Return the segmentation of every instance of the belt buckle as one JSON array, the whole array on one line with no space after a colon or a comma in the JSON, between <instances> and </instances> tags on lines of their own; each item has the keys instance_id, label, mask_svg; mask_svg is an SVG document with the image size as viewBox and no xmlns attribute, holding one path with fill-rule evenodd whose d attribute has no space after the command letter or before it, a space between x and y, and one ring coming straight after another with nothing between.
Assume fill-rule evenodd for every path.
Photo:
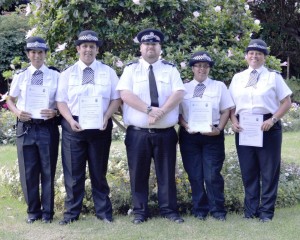
<instances>
[{"instance_id":1,"label":"belt buckle","mask_svg":"<svg viewBox=\"0 0 300 240\"><path fill-rule=\"evenodd\" d=\"M155 130L154 130L150 128L148 130L149 133L155 133Z\"/></svg>"}]
</instances>

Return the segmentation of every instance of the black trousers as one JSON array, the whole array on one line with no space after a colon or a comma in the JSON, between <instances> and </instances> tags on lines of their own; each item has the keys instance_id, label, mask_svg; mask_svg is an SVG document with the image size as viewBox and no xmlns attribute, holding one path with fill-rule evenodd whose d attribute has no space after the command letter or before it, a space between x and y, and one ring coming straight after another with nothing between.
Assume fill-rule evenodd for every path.
<instances>
[{"instance_id":1,"label":"black trousers","mask_svg":"<svg viewBox=\"0 0 300 240\"><path fill-rule=\"evenodd\" d=\"M106 179L107 167L111 142L112 122L110 118L106 129L102 131L97 129L87 130L80 132L74 132L67 121L62 118L62 160L66 193L65 206L66 210L64 214L64 219L78 218L80 214L85 191L86 167L86 162L88 161L89 170L96 216L102 219L105 218L112 218L112 207L109 195L110 190Z\"/></svg>"},{"instance_id":2,"label":"black trousers","mask_svg":"<svg viewBox=\"0 0 300 240\"><path fill-rule=\"evenodd\" d=\"M57 160L58 154L59 134L58 127L55 121L49 120L40 124L17 122L17 142L18 158L21 184L27 206L28 206L27 211L29 218L41 218L52 219L54 214L54 182ZM41 183L41 195L39 188Z\"/></svg>"},{"instance_id":3,"label":"black trousers","mask_svg":"<svg viewBox=\"0 0 300 240\"><path fill-rule=\"evenodd\" d=\"M244 213L246 217L256 217L265 218L263 217L273 218L277 193L280 171L282 135L282 130L281 123L279 120L270 130L263 133L263 147L241 146L239 144L239 133L235 136L237 151L241 170L245 193L244 206Z\"/></svg>"},{"instance_id":4,"label":"black trousers","mask_svg":"<svg viewBox=\"0 0 300 240\"><path fill-rule=\"evenodd\" d=\"M189 178L190 186L191 184L193 207L193 213L195 216L200 215L204 217L208 215L208 213L216 217L225 216L226 214L224 205L225 201L224 194L224 181L221 172L224 160L225 160L224 134L223 130L218 136L207 136L200 133L190 134L182 127L180 127L179 136L180 149L184 166Z\"/></svg>"},{"instance_id":5,"label":"black trousers","mask_svg":"<svg viewBox=\"0 0 300 240\"><path fill-rule=\"evenodd\" d=\"M130 177L131 189L133 204L133 211L136 217L140 216L145 218L149 217L148 201L149 187L149 180L151 161L153 157L154 161L158 188L158 200L161 216L175 216L178 214L177 207L177 202L175 178L176 150L178 139L176 132L174 128L169 128L165 130L161 130L150 132L146 130L136 130L129 126L127 129L125 142L127 153Z\"/></svg>"}]
</instances>

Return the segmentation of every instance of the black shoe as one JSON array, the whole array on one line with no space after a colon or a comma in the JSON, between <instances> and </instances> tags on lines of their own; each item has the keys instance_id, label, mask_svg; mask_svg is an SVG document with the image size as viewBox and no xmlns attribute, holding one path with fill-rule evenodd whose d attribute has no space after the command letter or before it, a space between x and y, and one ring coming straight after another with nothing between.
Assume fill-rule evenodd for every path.
<instances>
[{"instance_id":1,"label":"black shoe","mask_svg":"<svg viewBox=\"0 0 300 240\"><path fill-rule=\"evenodd\" d=\"M148 220L144 219L146 218L140 217L135 217L132 221L133 224L140 224Z\"/></svg>"},{"instance_id":2,"label":"black shoe","mask_svg":"<svg viewBox=\"0 0 300 240\"><path fill-rule=\"evenodd\" d=\"M64 219L59 222L59 225L67 225L78 220L78 218L71 218L69 219Z\"/></svg>"},{"instance_id":3,"label":"black shoe","mask_svg":"<svg viewBox=\"0 0 300 240\"><path fill-rule=\"evenodd\" d=\"M224 216L213 216L214 219L220 221L226 221L226 217Z\"/></svg>"},{"instance_id":4,"label":"black shoe","mask_svg":"<svg viewBox=\"0 0 300 240\"><path fill-rule=\"evenodd\" d=\"M180 224L184 222L184 219L182 218L178 215L179 216L166 216L166 218L173 222Z\"/></svg>"},{"instance_id":5,"label":"black shoe","mask_svg":"<svg viewBox=\"0 0 300 240\"><path fill-rule=\"evenodd\" d=\"M199 220L204 221L208 218L207 217L202 215L196 215L195 217Z\"/></svg>"},{"instance_id":6,"label":"black shoe","mask_svg":"<svg viewBox=\"0 0 300 240\"><path fill-rule=\"evenodd\" d=\"M258 220L263 223L264 223L272 221L272 219L267 217L262 217Z\"/></svg>"},{"instance_id":7,"label":"black shoe","mask_svg":"<svg viewBox=\"0 0 300 240\"><path fill-rule=\"evenodd\" d=\"M31 224L35 222L36 221L40 220L42 218L38 217L40 218L27 218L26 223Z\"/></svg>"},{"instance_id":8,"label":"black shoe","mask_svg":"<svg viewBox=\"0 0 300 240\"><path fill-rule=\"evenodd\" d=\"M47 224L52 223L52 219L44 218L42 218L42 223L43 223Z\"/></svg>"}]
</instances>

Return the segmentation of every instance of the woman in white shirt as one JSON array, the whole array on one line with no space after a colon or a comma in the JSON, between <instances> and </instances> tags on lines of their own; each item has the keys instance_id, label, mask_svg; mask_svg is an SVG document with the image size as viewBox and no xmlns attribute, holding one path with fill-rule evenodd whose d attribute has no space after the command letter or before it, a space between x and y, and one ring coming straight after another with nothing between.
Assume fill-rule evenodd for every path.
<instances>
[{"instance_id":1,"label":"woman in white shirt","mask_svg":"<svg viewBox=\"0 0 300 240\"><path fill-rule=\"evenodd\" d=\"M251 41L246 49L246 54L245 58L249 65L248 69L234 75L229 88L232 98L235 104L235 109L231 110L231 118L233 130L236 134L236 145L242 176L245 191L244 208L244 217L247 219L258 217L261 222L268 222L272 220L274 213L274 208L276 200L280 169L282 133L280 118L288 111L291 105L291 101L290 96L292 93L288 87L280 74L272 70L267 69L264 65L268 51L266 43L258 38ZM239 133L243 131L241 126L239 120L243 114L259 115L263 115L263 122L261 126L263 133L262 147L256 146L247 146L239 144ZM251 143L250 145L256 145Z\"/></svg>"},{"instance_id":2,"label":"woman in white shirt","mask_svg":"<svg viewBox=\"0 0 300 240\"><path fill-rule=\"evenodd\" d=\"M205 220L209 212L213 218L222 221L226 221L226 211L224 205L224 181L220 172L222 168L225 157L224 138L224 128L228 120L231 106L233 108L233 103L226 86L223 82L212 79L208 77L209 72L214 63L209 54L203 51L194 53L189 62L194 74L194 79L185 84L186 94L181 104L181 113L179 117L179 122L181 126L179 132L179 137L180 149L185 170L188 174L192 191L193 215L200 220ZM200 104L211 108L212 115L212 121L207 123L207 130L204 132L194 129L191 123L191 101L195 100ZM206 119L193 119L197 126L205 124Z\"/></svg>"}]
</instances>

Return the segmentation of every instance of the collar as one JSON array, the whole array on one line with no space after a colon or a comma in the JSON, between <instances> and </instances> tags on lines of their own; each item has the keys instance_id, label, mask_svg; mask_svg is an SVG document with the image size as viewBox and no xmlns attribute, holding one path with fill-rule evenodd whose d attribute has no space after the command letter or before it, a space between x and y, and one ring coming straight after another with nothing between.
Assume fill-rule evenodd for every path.
<instances>
[{"instance_id":1,"label":"collar","mask_svg":"<svg viewBox=\"0 0 300 240\"><path fill-rule=\"evenodd\" d=\"M82 72L86 67L90 67L94 72L96 69L96 64L97 60L96 59L88 66L82 61L79 59L78 63L79 67L81 70Z\"/></svg>"},{"instance_id":2,"label":"collar","mask_svg":"<svg viewBox=\"0 0 300 240\"><path fill-rule=\"evenodd\" d=\"M209 84L211 80L208 76L202 83L207 87ZM192 82L193 86L196 87L196 85L200 84L199 83L197 80L193 79Z\"/></svg>"},{"instance_id":3,"label":"collar","mask_svg":"<svg viewBox=\"0 0 300 240\"><path fill-rule=\"evenodd\" d=\"M44 74L47 70L47 68L44 64L38 69L37 69L32 65L31 64L28 68L31 75L32 74L37 70L39 70L43 72Z\"/></svg>"},{"instance_id":4,"label":"collar","mask_svg":"<svg viewBox=\"0 0 300 240\"><path fill-rule=\"evenodd\" d=\"M264 69L264 66L259 67L261 68L255 69L258 73L259 76L260 74ZM250 67L246 70L249 71L246 73L250 74L254 69L249 66Z\"/></svg>"},{"instance_id":5,"label":"collar","mask_svg":"<svg viewBox=\"0 0 300 240\"><path fill-rule=\"evenodd\" d=\"M140 61L145 68L148 69L149 69L149 66L152 65L154 69L155 68L157 68L155 66L159 65L160 61L161 60L158 60L155 62L151 64L146 61L142 58L141 57Z\"/></svg>"}]
</instances>

